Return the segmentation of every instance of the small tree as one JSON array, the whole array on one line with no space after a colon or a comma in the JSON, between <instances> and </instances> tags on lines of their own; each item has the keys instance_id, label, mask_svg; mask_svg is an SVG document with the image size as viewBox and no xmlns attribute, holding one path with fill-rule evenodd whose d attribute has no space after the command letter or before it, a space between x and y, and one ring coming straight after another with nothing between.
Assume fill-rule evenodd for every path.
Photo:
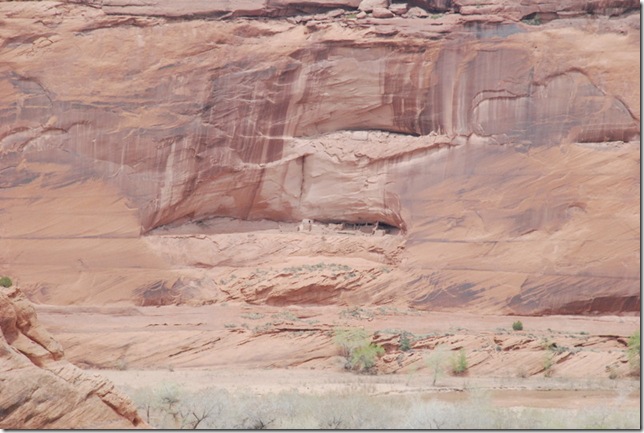
<instances>
[{"instance_id":1,"label":"small tree","mask_svg":"<svg viewBox=\"0 0 644 433\"><path fill-rule=\"evenodd\" d=\"M452 373L456 375L462 375L466 372L469 367L465 350L461 349L458 354L452 358L451 365L452 369Z\"/></svg>"},{"instance_id":2,"label":"small tree","mask_svg":"<svg viewBox=\"0 0 644 433\"><path fill-rule=\"evenodd\" d=\"M411 350L411 343L408 332L403 332L400 336L400 350L406 352L410 350Z\"/></svg>"},{"instance_id":3,"label":"small tree","mask_svg":"<svg viewBox=\"0 0 644 433\"><path fill-rule=\"evenodd\" d=\"M13 283L10 277L6 276L2 276L4 277L0 277L0 286L7 288L11 287L13 284Z\"/></svg>"},{"instance_id":4,"label":"small tree","mask_svg":"<svg viewBox=\"0 0 644 433\"><path fill-rule=\"evenodd\" d=\"M356 348L351 355L350 364L352 369L359 372L370 372L375 367L377 359L385 353L384 348L376 343L370 343Z\"/></svg>"},{"instance_id":5,"label":"small tree","mask_svg":"<svg viewBox=\"0 0 644 433\"><path fill-rule=\"evenodd\" d=\"M364 329L356 328L339 328L334 330L334 342L340 347L341 355L350 360L351 353L357 348L369 341L369 334Z\"/></svg>"},{"instance_id":6,"label":"small tree","mask_svg":"<svg viewBox=\"0 0 644 433\"><path fill-rule=\"evenodd\" d=\"M223 401L215 398L206 391L200 391L191 395L181 401L178 411L180 415L180 425L181 429L197 429L201 424L202 428L209 420L213 420L221 415L223 408Z\"/></svg>"},{"instance_id":7,"label":"small tree","mask_svg":"<svg viewBox=\"0 0 644 433\"><path fill-rule=\"evenodd\" d=\"M157 406L161 414L160 426L162 428L168 428L179 427L181 422L181 415L179 410L181 402L183 398L183 393L179 386L173 383L162 383L155 391L156 408Z\"/></svg>"},{"instance_id":8,"label":"small tree","mask_svg":"<svg viewBox=\"0 0 644 433\"><path fill-rule=\"evenodd\" d=\"M523 330L523 325L521 321L515 321L512 325L512 329L515 331L519 331Z\"/></svg>"},{"instance_id":9,"label":"small tree","mask_svg":"<svg viewBox=\"0 0 644 433\"><path fill-rule=\"evenodd\" d=\"M345 368L360 372L370 372L375 366L378 357L384 355L384 348L381 346L372 342L369 334L363 329L352 328L336 329L334 335L334 340L340 347L342 355L346 358Z\"/></svg>"},{"instance_id":10,"label":"small tree","mask_svg":"<svg viewBox=\"0 0 644 433\"><path fill-rule=\"evenodd\" d=\"M431 368L432 372L432 386L435 386L438 378L443 374L444 363L446 356L446 350L441 346L437 346L431 353L427 360L427 365Z\"/></svg>"}]
</instances>

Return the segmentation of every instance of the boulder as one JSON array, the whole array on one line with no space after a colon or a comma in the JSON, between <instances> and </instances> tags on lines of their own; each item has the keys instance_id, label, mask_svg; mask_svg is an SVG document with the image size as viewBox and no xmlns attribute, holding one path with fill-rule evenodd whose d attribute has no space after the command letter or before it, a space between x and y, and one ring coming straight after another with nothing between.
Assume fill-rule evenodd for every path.
<instances>
[{"instance_id":1,"label":"boulder","mask_svg":"<svg viewBox=\"0 0 644 433\"><path fill-rule=\"evenodd\" d=\"M389 5L389 0L362 0L357 8L361 11L368 12L372 12L376 8L384 8L386 9Z\"/></svg>"},{"instance_id":2,"label":"boulder","mask_svg":"<svg viewBox=\"0 0 644 433\"><path fill-rule=\"evenodd\" d=\"M408 10L408 6L407 3L393 3L389 6L389 10L394 14L397 15L401 15L405 14Z\"/></svg>"},{"instance_id":3,"label":"boulder","mask_svg":"<svg viewBox=\"0 0 644 433\"><path fill-rule=\"evenodd\" d=\"M376 7L378 8L374 8L372 12L372 16L375 18L390 18L394 17L394 13L390 10L385 8Z\"/></svg>"},{"instance_id":4,"label":"boulder","mask_svg":"<svg viewBox=\"0 0 644 433\"><path fill-rule=\"evenodd\" d=\"M429 14L424 9L417 7L412 7L405 13L405 17L414 18L425 18L429 16Z\"/></svg>"}]
</instances>

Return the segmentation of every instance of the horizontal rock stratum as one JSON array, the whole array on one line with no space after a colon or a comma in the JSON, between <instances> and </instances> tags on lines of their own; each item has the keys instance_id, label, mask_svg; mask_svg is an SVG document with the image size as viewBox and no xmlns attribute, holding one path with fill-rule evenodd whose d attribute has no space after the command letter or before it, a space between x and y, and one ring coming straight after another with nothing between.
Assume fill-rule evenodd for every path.
<instances>
[{"instance_id":1,"label":"horizontal rock stratum","mask_svg":"<svg viewBox=\"0 0 644 433\"><path fill-rule=\"evenodd\" d=\"M404 303L418 308L513 312L525 314L640 311L639 193L640 185L639 3L633 1L541 2L535 6L499 1L409 1L409 11L391 18L358 17L360 1L126 1L0 2L3 20L0 30L0 183L3 272L15 275L32 299L48 303L207 303L228 300L275 304L362 303ZM306 218L322 231L292 232L287 228ZM374 226L373 235L363 236L345 228ZM230 235L230 225L241 224L243 235Z\"/></svg>"}]
</instances>

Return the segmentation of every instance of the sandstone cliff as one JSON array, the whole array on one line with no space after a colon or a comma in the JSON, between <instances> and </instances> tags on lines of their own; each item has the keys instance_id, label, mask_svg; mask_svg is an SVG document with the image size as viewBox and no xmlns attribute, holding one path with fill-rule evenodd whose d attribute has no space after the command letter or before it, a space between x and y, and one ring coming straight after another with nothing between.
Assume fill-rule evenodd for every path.
<instances>
[{"instance_id":1,"label":"sandstone cliff","mask_svg":"<svg viewBox=\"0 0 644 433\"><path fill-rule=\"evenodd\" d=\"M104 378L86 373L64 360L62 348L38 322L32 305L17 288L0 288L0 428L6 429L15 428L38 429L46 428L121 429L148 426L140 418L133 403Z\"/></svg>"},{"instance_id":2,"label":"sandstone cliff","mask_svg":"<svg viewBox=\"0 0 644 433\"><path fill-rule=\"evenodd\" d=\"M139 303L214 302L226 299L278 303L406 302L419 308L462 308L519 312L614 312L639 310L639 4L633 1L543 2L528 5L499 1L418 1L389 6L392 18L358 17L360 2L267 0L182 2L97 0L93 1L0 3L3 16L0 51L0 137L2 198L12 204L2 212L7 270L22 277L31 297L52 303L129 301ZM185 237L138 237L184 223L202 223L212 218L291 224L307 218L323 224L377 224L396 239L357 239L353 236L305 238L277 234L267 242L192 229ZM297 272L282 273L280 283L253 284L262 266L277 274L291 256L351 258L354 270L344 276L311 273L304 281ZM33 271L36 256L46 262L47 270ZM43 250L52 248L60 254L39 257Z\"/></svg>"}]
</instances>

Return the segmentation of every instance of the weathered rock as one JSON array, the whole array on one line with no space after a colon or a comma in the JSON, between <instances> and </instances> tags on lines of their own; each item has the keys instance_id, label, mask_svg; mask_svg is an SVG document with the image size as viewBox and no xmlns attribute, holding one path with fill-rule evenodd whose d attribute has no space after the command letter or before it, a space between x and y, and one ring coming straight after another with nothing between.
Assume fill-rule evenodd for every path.
<instances>
[{"instance_id":1,"label":"weathered rock","mask_svg":"<svg viewBox=\"0 0 644 433\"><path fill-rule=\"evenodd\" d=\"M0 381L2 385L0 395L0 427L7 429L41 429L45 428L66 429L78 428L85 429L103 429L142 428L149 427L140 418L133 403L105 379L95 375L89 375L63 359L63 349L39 324L33 307L17 288L0 288Z\"/></svg>"},{"instance_id":2,"label":"weathered rock","mask_svg":"<svg viewBox=\"0 0 644 433\"><path fill-rule=\"evenodd\" d=\"M401 15L405 14L408 10L409 9L407 4L405 3L394 3L389 6L389 10L396 15Z\"/></svg>"},{"instance_id":3,"label":"weathered rock","mask_svg":"<svg viewBox=\"0 0 644 433\"><path fill-rule=\"evenodd\" d=\"M607 377L605 366L617 363L625 375L629 369L625 349L628 336L640 326L639 316L577 317L566 316L544 317L515 317L500 315L484 315L459 312L416 311L392 304L380 307L278 306L227 303L205 307L169 306L156 308L81 306L38 306L39 317L47 326L57 330L59 340L67 347L66 356L77 364L100 368L124 385L135 387L140 377L180 379L184 390L217 380L217 388L232 384L237 387L264 385L274 389L276 383L283 385L286 378L299 373L310 384L311 376L329 384L319 376L339 370L337 345L332 338L338 327L356 326L366 330L376 343L386 346L387 365L378 364L378 372L431 374L432 366L448 362L453 350L466 349L471 378L486 377L497 381L499 377L516 377L518 369L525 370L525 376L543 373L544 357L550 346L557 352L556 378ZM511 322L521 319L527 330L511 333ZM108 371L125 358L131 371ZM190 380L191 373L202 371L206 364L208 368L200 379ZM407 337L412 350L403 351L403 334ZM169 362L176 369L174 374L167 371ZM634 392L633 400L639 408L638 394ZM282 370L280 377L265 375ZM315 376L309 375L312 365L316 368ZM344 383L347 376L339 374L338 379ZM638 383L634 379L631 383L634 391ZM247 382L239 383L242 375Z\"/></svg>"},{"instance_id":4,"label":"weathered rock","mask_svg":"<svg viewBox=\"0 0 644 433\"><path fill-rule=\"evenodd\" d=\"M379 36L390 37L395 35L399 33L399 30L395 28L389 27L378 27L369 33ZM390 16L386 16L385 18L391 18Z\"/></svg>"},{"instance_id":5,"label":"weathered rock","mask_svg":"<svg viewBox=\"0 0 644 433\"><path fill-rule=\"evenodd\" d=\"M372 14L374 18L392 18L394 17L394 13L388 9L384 8L377 7L372 10Z\"/></svg>"},{"instance_id":6,"label":"weathered rock","mask_svg":"<svg viewBox=\"0 0 644 433\"><path fill-rule=\"evenodd\" d=\"M593 0L585 2L572 1L564 1L516 2L501 0L495 0L483 2L474 0L437 1L447 9L453 9L464 15L483 15L496 14L507 19L517 20L528 18L534 14L538 14L549 20L561 17L579 16L578 14L593 16L598 15L617 16L629 11L639 10L639 2L631 0ZM420 0L421 3L430 3L425 6L428 10L433 10L433 1ZM435 10L444 10L440 6ZM416 4L421 5L417 0Z\"/></svg>"},{"instance_id":7,"label":"weathered rock","mask_svg":"<svg viewBox=\"0 0 644 433\"><path fill-rule=\"evenodd\" d=\"M326 14L328 18L337 18L341 16L345 13L345 10L341 9L335 9L330 11Z\"/></svg>"},{"instance_id":8,"label":"weathered rock","mask_svg":"<svg viewBox=\"0 0 644 433\"><path fill-rule=\"evenodd\" d=\"M360 0L237 0L233 2L226 0L194 0L183 2L178 2L170 0L135 0L126 2L119 0L105 0L95 5L110 15L127 15L150 16L170 18L187 17L220 18L243 17L266 17L292 15L299 13L314 13L337 8L354 9L358 7ZM94 2L80 0L76 3L94 4Z\"/></svg>"},{"instance_id":9,"label":"weathered rock","mask_svg":"<svg viewBox=\"0 0 644 433\"><path fill-rule=\"evenodd\" d=\"M589 15L599 15L616 16L639 9L639 3L633 0L596 0L581 2L572 0L564 1L558 1L548 0L536 2L519 2L503 0L408 0L410 5L421 8L432 13L443 12L453 12L465 15L475 15L484 16L495 15L515 21L529 17L534 14L542 15L546 19L550 19Z\"/></svg>"},{"instance_id":10,"label":"weathered rock","mask_svg":"<svg viewBox=\"0 0 644 433\"><path fill-rule=\"evenodd\" d=\"M460 2L452 0L410 0L407 2L415 7L421 8L427 11L434 12L439 12L458 11L460 7ZM476 4L480 5L480 2Z\"/></svg>"},{"instance_id":11,"label":"weathered rock","mask_svg":"<svg viewBox=\"0 0 644 433\"><path fill-rule=\"evenodd\" d=\"M361 11L368 12L372 12L376 8L387 8L389 5L389 0L362 0L357 8Z\"/></svg>"},{"instance_id":12,"label":"weathered rock","mask_svg":"<svg viewBox=\"0 0 644 433\"><path fill-rule=\"evenodd\" d=\"M429 16L429 14L424 10L418 7L412 7L406 12L405 16L411 18L424 18Z\"/></svg>"}]
</instances>

